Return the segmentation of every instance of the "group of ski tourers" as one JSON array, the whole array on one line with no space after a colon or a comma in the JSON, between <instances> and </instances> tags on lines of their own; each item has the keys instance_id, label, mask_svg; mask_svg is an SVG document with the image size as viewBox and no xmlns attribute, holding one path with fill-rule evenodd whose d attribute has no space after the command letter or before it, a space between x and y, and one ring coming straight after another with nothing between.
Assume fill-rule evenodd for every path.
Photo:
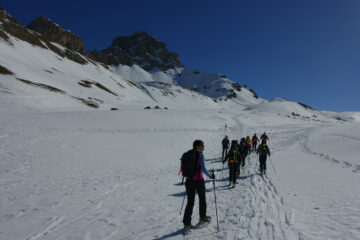
<instances>
[{"instance_id":1,"label":"group of ski tourers","mask_svg":"<svg viewBox=\"0 0 360 240\"><path fill-rule=\"evenodd\" d=\"M265 132L264 132L260 138L260 140L255 133L251 140L249 136L241 138L240 143L236 140L232 140L231 143L230 150L229 148L230 142L227 135L222 141L222 151L223 165L228 160L229 176L229 185L235 187L237 178L241 175L241 169L243 170L245 166L245 160L248 155L252 152L256 151L259 155L260 168L260 172L262 175L266 173L266 163L267 155L271 156L270 155L270 151L266 143L269 138L268 137ZM261 143L257 149L257 143L261 140Z\"/></svg>"},{"instance_id":2,"label":"group of ski tourers","mask_svg":"<svg viewBox=\"0 0 360 240\"><path fill-rule=\"evenodd\" d=\"M181 160L181 171L183 176L186 180L185 184L187 200L183 219L184 229L184 234L190 233L191 229L206 226L211 221L211 217L206 215L206 203L204 174L213 181L215 202L216 205L215 184L215 177L214 170L208 171L205 166L205 159L203 154L204 148L204 142L201 140L195 140L193 143L193 148L182 155ZM232 140L231 145L227 135L222 141L222 147L223 171L225 162L228 161L229 171L229 186L235 187L237 178L240 174L241 169L244 169L246 157L252 152L255 151L259 154L260 172L262 175L266 173L266 163L267 155L270 155L270 150L266 144L269 139L265 131L259 139L255 133L251 140L249 136L240 140L239 144L237 140ZM199 201L199 209L200 219L198 224L194 227L191 223L191 218L193 210L196 192L198 193ZM259 140L262 143L257 147ZM185 197L184 195L183 204Z\"/></svg>"}]
</instances>

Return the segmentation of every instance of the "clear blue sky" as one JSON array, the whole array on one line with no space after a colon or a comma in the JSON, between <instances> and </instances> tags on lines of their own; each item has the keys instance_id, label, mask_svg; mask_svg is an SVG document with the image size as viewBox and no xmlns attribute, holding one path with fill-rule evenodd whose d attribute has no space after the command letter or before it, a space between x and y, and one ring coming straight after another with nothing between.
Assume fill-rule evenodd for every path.
<instances>
[{"instance_id":1,"label":"clear blue sky","mask_svg":"<svg viewBox=\"0 0 360 240\"><path fill-rule=\"evenodd\" d=\"M128 35L137 30L144 30L167 44L170 51L179 53L181 62L187 67L225 74L230 79L249 86L263 98L283 97L290 100L299 101L321 110L344 111L360 111L360 0L283 0L279 1L233 0L138 0L100 1L66 0L58 1L42 0L4 1L0 0L0 5L23 24L27 24L36 17L45 16L75 33L83 39L86 49L103 49L109 46L115 36Z\"/></svg>"}]
</instances>

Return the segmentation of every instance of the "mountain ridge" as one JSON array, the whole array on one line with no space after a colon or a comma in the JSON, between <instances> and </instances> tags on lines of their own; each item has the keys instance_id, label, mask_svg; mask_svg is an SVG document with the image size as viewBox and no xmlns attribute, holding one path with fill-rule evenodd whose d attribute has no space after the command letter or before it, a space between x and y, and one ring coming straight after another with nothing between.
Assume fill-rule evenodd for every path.
<instances>
[{"instance_id":1,"label":"mountain ridge","mask_svg":"<svg viewBox=\"0 0 360 240\"><path fill-rule=\"evenodd\" d=\"M56 23L45 17L38 17L29 23L26 28L20 24L14 19L9 22L16 22L18 29L17 31L10 31L15 27L11 26L7 30L10 34L28 42L45 48L49 48L61 57L65 56L70 59L81 64L87 64L88 62L95 61L101 63L105 68L122 69L126 68L130 71L135 70L131 75L137 75L136 66L138 66L142 69L150 74L153 81L170 83L180 85L220 101L238 97L242 87L240 84L227 79L225 75L213 73L209 73L199 70L194 70L188 69L180 62L178 54L168 50L166 44L142 31L137 31L129 36L115 37L110 47L100 51L96 50L90 50L86 51L83 46L83 41L73 33ZM53 42L66 47L60 51L58 47L54 46ZM253 90L249 89L255 98L259 98ZM146 78L134 82L139 82L150 81ZM125 72L114 71L122 76ZM129 81L135 81L131 78L128 78ZM175 71L176 74L168 74Z\"/></svg>"},{"instance_id":2,"label":"mountain ridge","mask_svg":"<svg viewBox=\"0 0 360 240\"><path fill-rule=\"evenodd\" d=\"M209 108L214 109L231 108L256 112L263 111L288 117L294 116L300 117L304 120L312 119L318 121L323 121L324 114L311 108L306 105L288 101L283 104L262 99L252 90L229 79L223 74L209 73L199 70L186 69L183 65L165 70L158 69L147 71L136 64L130 65L106 65L58 43L51 41L50 37L27 28L20 24L4 10L0 10L0 49L2 53L0 57L0 95L3 104L14 104L38 111L49 110L63 111L84 109L83 106L99 109L106 109L141 108L158 105L162 108L181 109L196 109ZM335 116L337 120L344 119L340 116ZM138 35L145 35L141 31ZM266 107L261 107L264 103Z\"/></svg>"}]
</instances>

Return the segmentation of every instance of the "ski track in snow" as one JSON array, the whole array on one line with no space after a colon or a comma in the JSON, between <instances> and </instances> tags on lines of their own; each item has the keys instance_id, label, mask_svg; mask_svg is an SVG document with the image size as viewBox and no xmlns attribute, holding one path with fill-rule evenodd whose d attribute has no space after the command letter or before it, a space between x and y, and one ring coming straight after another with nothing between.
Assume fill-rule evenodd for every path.
<instances>
[{"instance_id":1,"label":"ski track in snow","mask_svg":"<svg viewBox=\"0 0 360 240\"><path fill-rule=\"evenodd\" d=\"M217 233L216 226L216 220L213 208L214 201L211 182L207 184L208 191L207 195L208 203L208 210L213 218L211 225L206 229L196 230L184 238L189 239L294 239L298 234L291 225L291 213L284 210L282 197L279 195L275 187L267 177L263 177L258 174L256 161L256 157L253 153L248 159L244 174L241 176L235 189L229 189L227 183L227 168L225 168L224 178L216 181L217 200L219 216L220 233ZM171 228L168 228L171 222L160 232L165 232L166 229L173 229L179 225L179 221L173 223ZM160 234L153 239L165 239L170 238L171 234L160 236ZM197 205L195 205L194 214L193 218L197 219ZM219 165L216 160L214 164L207 164L211 167L215 164ZM175 235L179 233L180 229L173 233ZM183 237L179 235L179 240ZM219 171L218 176L222 175ZM180 221L182 217L178 217Z\"/></svg>"},{"instance_id":2,"label":"ski track in snow","mask_svg":"<svg viewBox=\"0 0 360 240\"><path fill-rule=\"evenodd\" d=\"M308 144L309 138L308 138L305 140L300 142L304 150L307 154L310 154L316 156L325 161L331 162L331 163L339 165L342 167L349 168L351 168L353 173L360 173L360 166L359 164L355 164L348 161L336 159L337 158L332 157L325 153L318 152L312 149ZM334 136L339 136L344 138L353 140L358 141L360 141L360 138L355 137L346 135L338 134L330 134Z\"/></svg>"}]
</instances>

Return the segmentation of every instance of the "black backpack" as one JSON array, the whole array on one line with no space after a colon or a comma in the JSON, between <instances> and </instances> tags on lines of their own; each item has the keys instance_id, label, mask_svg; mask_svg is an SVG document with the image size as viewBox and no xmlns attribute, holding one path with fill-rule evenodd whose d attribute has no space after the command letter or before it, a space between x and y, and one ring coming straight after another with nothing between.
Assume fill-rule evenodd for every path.
<instances>
[{"instance_id":1,"label":"black backpack","mask_svg":"<svg viewBox=\"0 0 360 240\"><path fill-rule=\"evenodd\" d=\"M193 149L184 153L181 158L181 167L182 175L185 177L193 178L200 170L197 166L199 155L195 149Z\"/></svg>"}]
</instances>

